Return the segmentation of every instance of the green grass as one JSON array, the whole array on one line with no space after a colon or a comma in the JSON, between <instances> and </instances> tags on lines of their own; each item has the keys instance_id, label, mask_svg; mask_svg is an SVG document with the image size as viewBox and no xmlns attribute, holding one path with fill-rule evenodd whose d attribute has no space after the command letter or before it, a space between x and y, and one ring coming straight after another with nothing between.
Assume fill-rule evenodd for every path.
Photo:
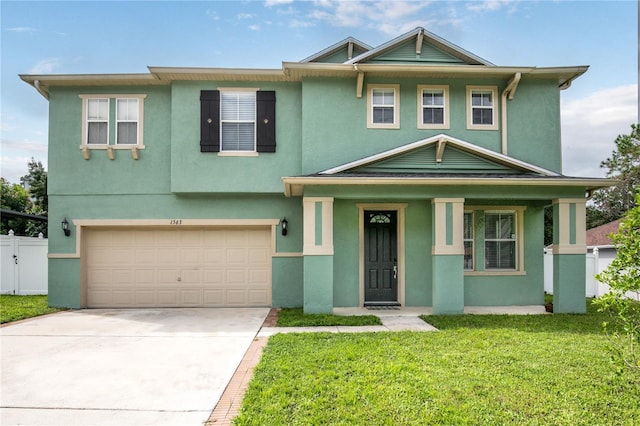
<instances>
[{"instance_id":1,"label":"green grass","mask_svg":"<svg viewBox=\"0 0 640 426\"><path fill-rule=\"evenodd\" d=\"M493 316L428 316L428 321L442 330L438 332L278 334L270 338L244 399L240 414L235 420L236 425L512 425L640 425L640 389L625 375L617 376L607 350L607 338L601 330L601 322L607 318L590 307L587 315Z\"/></svg>"},{"instance_id":2,"label":"green grass","mask_svg":"<svg viewBox=\"0 0 640 426\"><path fill-rule=\"evenodd\" d=\"M378 325L382 324L381 320L376 315L350 316L341 316L330 314L304 314L302 308L286 308L279 311L277 326L282 327L298 327L321 326L357 326Z\"/></svg>"},{"instance_id":3,"label":"green grass","mask_svg":"<svg viewBox=\"0 0 640 426\"><path fill-rule=\"evenodd\" d=\"M23 296L15 295L0 295L0 322L5 323L18 320L42 315L59 311L61 309L48 307L48 295L42 295Z\"/></svg>"}]
</instances>

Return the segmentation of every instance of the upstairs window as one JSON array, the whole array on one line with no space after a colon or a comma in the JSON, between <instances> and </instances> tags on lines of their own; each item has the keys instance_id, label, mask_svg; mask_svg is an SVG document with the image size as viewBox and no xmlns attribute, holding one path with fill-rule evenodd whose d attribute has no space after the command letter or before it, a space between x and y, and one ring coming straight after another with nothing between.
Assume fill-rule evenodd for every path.
<instances>
[{"instance_id":1,"label":"upstairs window","mask_svg":"<svg viewBox=\"0 0 640 426\"><path fill-rule=\"evenodd\" d=\"M221 112L220 116L221 130L221 151L255 151L255 143L256 129L255 125L256 117L256 92L233 92L221 91Z\"/></svg>"},{"instance_id":2,"label":"upstairs window","mask_svg":"<svg viewBox=\"0 0 640 426\"><path fill-rule=\"evenodd\" d=\"M382 128L395 129L399 128L399 85L393 84L391 85L368 85L368 95L367 128Z\"/></svg>"},{"instance_id":3,"label":"upstairs window","mask_svg":"<svg viewBox=\"0 0 640 426\"><path fill-rule=\"evenodd\" d=\"M467 103L468 107L467 122L467 129L498 130L497 119L497 110L496 106L497 94L497 88L493 86L467 86Z\"/></svg>"},{"instance_id":4,"label":"upstairs window","mask_svg":"<svg viewBox=\"0 0 640 426\"><path fill-rule=\"evenodd\" d=\"M213 152L228 156L252 156L258 153L276 153L276 93L272 91L261 91L257 89L243 88L234 89L230 88L222 88L218 90L203 90L200 94L200 127L201 131L200 152Z\"/></svg>"},{"instance_id":5,"label":"upstairs window","mask_svg":"<svg viewBox=\"0 0 640 426\"><path fill-rule=\"evenodd\" d=\"M449 95L448 86L440 86L442 85L433 86L419 85L417 95L418 104L417 106L418 114L417 121L419 129L449 129Z\"/></svg>"},{"instance_id":6,"label":"upstairs window","mask_svg":"<svg viewBox=\"0 0 640 426\"><path fill-rule=\"evenodd\" d=\"M143 125L143 106L146 95L129 94L123 95L99 94L101 95L80 95L82 102L82 128L81 149L121 149L144 148L142 131Z\"/></svg>"}]
</instances>

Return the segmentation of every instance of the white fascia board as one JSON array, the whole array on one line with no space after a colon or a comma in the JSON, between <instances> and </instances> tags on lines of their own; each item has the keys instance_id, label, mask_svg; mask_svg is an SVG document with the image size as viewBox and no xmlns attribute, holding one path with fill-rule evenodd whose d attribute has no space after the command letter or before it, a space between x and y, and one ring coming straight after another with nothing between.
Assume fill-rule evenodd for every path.
<instances>
[{"instance_id":1,"label":"white fascia board","mask_svg":"<svg viewBox=\"0 0 640 426\"><path fill-rule=\"evenodd\" d=\"M424 35L425 39L429 40L434 44L451 54L467 61L476 62L486 66L495 66L494 64L456 45L420 27L418 27L389 41L350 60L344 63L349 64L359 63L373 57L402 44L409 40L416 37L421 33Z\"/></svg>"},{"instance_id":2,"label":"white fascia board","mask_svg":"<svg viewBox=\"0 0 640 426\"><path fill-rule=\"evenodd\" d=\"M333 53L345 47L351 42L353 45L368 51L374 48L352 37L347 37L347 38L336 43L298 62L301 63L308 63Z\"/></svg>"},{"instance_id":3,"label":"white fascia board","mask_svg":"<svg viewBox=\"0 0 640 426\"><path fill-rule=\"evenodd\" d=\"M560 174L505 155L444 134L440 134L421 140L371 156L319 172L319 174L330 175L366 165L412 151L436 143L441 140L448 144L451 144L468 152L476 154L484 158L502 163L506 165L511 166L541 174L547 176L560 176Z\"/></svg>"},{"instance_id":4,"label":"white fascia board","mask_svg":"<svg viewBox=\"0 0 640 426\"><path fill-rule=\"evenodd\" d=\"M433 186L502 186L506 187L519 186L546 187L582 187L591 190L613 186L612 180L604 178L567 178L562 176L546 178L485 178L479 179L475 177L393 177L364 177L342 176L328 177L306 176L298 177L282 177L285 197L300 196L304 193L304 186L392 186L396 185L409 186L422 186L426 185Z\"/></svg>"}]
</instances>

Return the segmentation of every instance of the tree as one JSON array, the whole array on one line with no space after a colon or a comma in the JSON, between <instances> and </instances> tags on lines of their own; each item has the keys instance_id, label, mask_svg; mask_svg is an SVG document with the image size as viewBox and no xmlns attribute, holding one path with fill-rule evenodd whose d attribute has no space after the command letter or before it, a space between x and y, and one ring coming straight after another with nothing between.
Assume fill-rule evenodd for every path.
<instances>
[{"instance_id":1,"label":"tree","mask_svg":"<svg viewBox=\"0 0 640 426\"><path fill-rule=\"evenodd\" d=\"M640 297L640 193L636 197L636 207L630 210L621 223L619 232L611 236L617 249L617 256L607 268L595 278L611 287L611 291L599 298L597 302L600 306L600 310L610 313L612 320L612 324L605 324L605 328L613 338L611 347L615 359L619 361L623 366L629 368L636 373L637 381L640 385L640 303L628 297L630 293Z\"/></svg>"},{"instance_id":2,"label":"tree","mask_svg":"<svg viewBox=\"0 0 640 426\"><path fill-rule=\"evenodd\" d=\"M40 209L40 214L46 215L48 211L47 180L47 173L41 162L32 158L28 165L28 174L20 178L20 182L26 189L27 187L30 195L31 195L34 205Z\"/></svg>"},{"instance_id":3,"label":"tree","mask_svg":"<svg viewBox=\"0 0 640 426\"><path fill-rule=\"evenodd\" d=\"M608 168L607 177L619 180L615 186L596 191L593 197L594 207L601 215L596 215L591 212L592 216L597 217L607 223L620 218L628 211L634 207L636 191L640 184L640 123L631 125L631 133L627 135L619 135L615 141L616 148L610 157L600 163L600 168Z\"/></svg>"},{"instance_id":4,"label":"tree","mask_svg":"<svg viewBox=\"0 0 640 426\"><path fill-rule=\"evenodd\" d=\"M27 192L20 184L11 184L3 178L0 178L0 208L21 212L26 212L32 205ZM27 227L27 221L23 219L10 219L7 227L3 221L1 228L1 234L7 234L10 228L18 235L24 235Z\"/></svg>"}]
</instances>

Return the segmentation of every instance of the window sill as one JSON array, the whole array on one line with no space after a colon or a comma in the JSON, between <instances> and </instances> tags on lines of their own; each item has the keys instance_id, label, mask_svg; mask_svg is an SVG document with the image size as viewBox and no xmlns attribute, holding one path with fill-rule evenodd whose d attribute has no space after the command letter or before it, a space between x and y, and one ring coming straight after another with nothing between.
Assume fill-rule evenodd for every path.
<instances>
[{"instance_id":1,"label":"window sill","mask_svg":"<svg viewBox=\"0 0 640 426\"><path fill-rule=\"evenodd\" d=\"M102 150L107 152L107 155L110 160L115 160L115 151L120 150L127 150L131 151L132 158L135 160L139 160L139 150L146 148L144 145L124 144L119 145L93 144L87 144L79 146L85 160L90 160L90 151L95 150Z\"/></svg>"},{"instance_id":2,"label":"window sill","mask_svg":"<svg viewBox=\"0 0 640 426\"><path fill-rule=\"evenodd\" d=\"M258 152L250 151L222 151L218 153L218 156L225 157L258 157L259 153Z\"/></svg>"},{"instance_id":3,"label":"window sill","mask_svg":"<svg viewBox=\"0 0 640 426\"><path fill-rule=\"evenodd\" d=\"M464 273L465 276L522 276L527 275L526 271L514 270L503 270L481 271L471 271L465 270Z\"/></svg>"},{"instance_id":4,"label":"window sill","mask_svg":"<svg viewBox=\"0 0 640 426\"><path fill-rule=\"evenodd\" d=\"M81 145L80 148L82 150L86 149L93 150L109 150L107 149L121 150L142 149L146 148L144 145L130 144L111 145L101 144L87 144L85 145Z\"/></svg>"},{"instance_id":5,"label":"window sill","mask_svg":"<svg viewBox=\"0 0 640 426\"><path fill-rule=\"evenodd\" d=\"M367 126L368 129L400 129L400 125L398 124L380 124L368 123Z\"/></svg>"},{"instance_id":6,"label":"window sill","mask_svg":"<svg viewBox=\"0 0 640 426\"><path fill-rule=\"evenodd\" d=\"M435 129L445 130L450 129L450 127L448 123L446 124L418 124L417 128L420 129L432 130Z\"/></svg>"},{"instance_id":7,"label":"window sill","mask_svg":"<svg viewBox=\"0 0 640 426\"><path fill-rule=\"evenodd\" d=\"M467 130L479 130L494 131L498 131L499 127L496 125L467 125Z\"/></svg>"}]
</instances>

